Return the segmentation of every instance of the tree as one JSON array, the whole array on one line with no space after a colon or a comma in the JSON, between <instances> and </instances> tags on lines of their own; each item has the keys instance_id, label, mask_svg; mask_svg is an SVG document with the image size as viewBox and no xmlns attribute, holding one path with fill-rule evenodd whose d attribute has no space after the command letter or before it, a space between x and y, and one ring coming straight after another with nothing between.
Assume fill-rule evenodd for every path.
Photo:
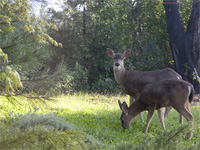
<instances>
[{"instance_id":1,"label":"tree","mask_svg":"<svg viewBox=\"0 0 200 150\"><path fill-rule=\"evenodd\" d=\"M190 15L187 26L188 27L184 28L183 21L180 12L180 4L183 4L178 2L178 0L163 0L163 5L165 9L166 14L167 26L167 30L169 37L169 42L170 46L174 59L177 72L186 80L190 82L194 85L195 91L200 94L200 87L198 74L199 76L200 72L200 21L200 1L198 0L194 0L190 3L184 3L185 5L183 6L192 5L192 7Z\"/></svg>"},{"instance_id":2,"label":"tree","mask_svg":"<svg viewBox=\"0 0 200 150\"><path fill-rule=\"evenodd\" d=\"M73 71L77 71L78 77L79 80L73 79L75 81L79 81L81 77L81 81L84 81L82 85L86 83L90 90L101 91L114 91L118 86L114 84L112 64L106 53L106 48L111 48L119 52L121 52L129 48L132 50L132 54L130 58L126 60L126 68L128 65L128 69L149 70L154 70L173 66L169 63L172 59L169 46L167 42L167 39L164 9L161 3L157 3L157 1L125 0L112 0L106 1L98 0L94 1L88 0L68 0L65 11L54 13L49 12L50 20L54 22L59 28L59 32L52 32L51 34L55 39L63 44L63 49L57 49L55 55L55 61L59 61L62 55L64 58L66 65ZM77 62L81 67L76 67ZM85 75L87 76L87 80L82 80L85 79ZM85 6L86 10L82 9ZM84 74L79 74L84 71ZM83 3L85 1L86 7ZM83 68L81 69L75 69L77 68Z\"/></svg>"},{"instance_id":3,"label":"tree","mask_svg":"<svg viewBox=\"0 0 200 150\"><path fill-rule=\"evenodd\" d=\"M29 2L26 0L12 0L14 1L6 0L0 0L0 31L1 39L3 38L6 33L10 32L14 34L16 29L19 27L17 23L16 22L20 23L20 28L23 24L24 31L28 34L32 35L38 42L44 44L49 45L49 43L53 44L53 45L62 47L62 43L57 43L53 38L48 35L47 30L48 27L53 28L57 30L57 28L54 24L48 23L33 16L30 12L31 8ZM22 87L22 85L20 77L18 73L15 68L8 63L8 55L4 53L2 47L0 49L0 90L2 91L6 90L7 91L14 91L14 89L18 89L18 88ZM10 46L12 46L12 42Z\"/></svg>"}]
</instances>

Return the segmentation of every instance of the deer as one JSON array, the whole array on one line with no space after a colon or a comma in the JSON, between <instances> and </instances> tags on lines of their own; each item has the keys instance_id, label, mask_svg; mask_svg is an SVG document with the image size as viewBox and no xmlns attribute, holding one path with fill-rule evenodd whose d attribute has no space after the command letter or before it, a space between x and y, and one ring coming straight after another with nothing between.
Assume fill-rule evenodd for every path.
<instances>
[{"instance_id":1,"label":"deer","mask_svg":"<svg viewBox=\"0 0 200 150\"><path fill-rule=\"evenodd\" d=\"M147 131L155 110L157 110L163 107L167 107L170 106L174 108L179 114L184 116L188 122L188 123L193 125L193 115L191 114L190 107L190 103L193 101L194 91L193 85L188 82L182 80L174 79L168 79L160 81L150 84L146 85L143 89L140 95L130 106L129 108L126 103L126 102L121 103L120 99L118 102L119 106L122 111L121 117L120 118L122 127L125 129L129 128L131 121L140 113L146 110L148 111L147 120L146 126L144 132L146 133ZM193 132L191 129L188 133L188 139L192 139ZM164 122L164 120L159 116L160 121L163 127L163 129L165 129Z\"/></svg>"},{"instance_id":2,"label":"deer","mask_svg":"<svg viewBox=\"0 0 200 150\"><path fill-rule=\"evenodd\" d=\"M130 96L130 104L134 102L133 101L138 98L143 88L148 84L150 84L161 80L168 79L182 79L182 77L176 72L173 69L167 68L160 70L150 71L130 70L126 70L124 66L124 59L128 57L131 53L131 50L126 50L122 53L115 53L112 49L108 48L107 49L107 53L114 61L113 66L113 70L115 79L120 86L124 92ZM165 119L171 109L170 107L166 109L164 117ZM162 115L162 109L158 110L158 115ZM142 114L140 114L142 122L144 122ZM179 122L182 123L182 118L180 115L180 119Z\"/></svg>"}]
</instances>

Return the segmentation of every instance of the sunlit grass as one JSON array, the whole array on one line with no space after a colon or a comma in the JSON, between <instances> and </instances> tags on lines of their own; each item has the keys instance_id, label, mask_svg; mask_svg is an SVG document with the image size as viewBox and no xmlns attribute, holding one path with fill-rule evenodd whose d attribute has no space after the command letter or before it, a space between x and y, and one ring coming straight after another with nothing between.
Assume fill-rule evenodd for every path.
<instances>
[{"instance_id":1,"label":"sunlit grass","mask_svg":"<svg viewBox=\"0 0 200 150\"><path fill-rule=\"evenodd\" d=\"M145 135L143 132L146 122L141 122L139 115L133 120L131 125L128 130L123 130L121 126L119 118L121 114L121 110L119 108L117 101L119 99L128 103L128 96L110 96L92 95L82 96L73 96L65 97L65 100L68 99L63 107L62 111L58 112L59 115L66 116L68 121L71 122L83 130L94 136L99 139L106 144L113 148L117 143L124 142L129 142L137 144L141 142L140 135L148 136L155 135L153 136L162 135L164 131L161 126L160 122L158 118L157 112L155 113L152 121L149 128L149 132ZM179 124L179 114L174 110L172 110L165 121L166 127L166 131L170 131L178 128L183 126ZM192 109L192 112L195 117L194 126L195 127L194 131L194 135L193 139L197 142L199 131L199 121L198 115L200 111L198 106L194 106ZM182 138L187 143L186 135L183 135ZM144 117L146 120L147 113L148 112L144 112ZM187 124L186 120L184 118L184 124ZM74 104L74 100L76 101Z\"/></svg>"},{"instance_id":2,"label":"sunlit grass","mask_svg":"<svg viewBox=\"0 0 200 150\"><path fill-rule=\"evenodd\" d=\"M12 97L8 98L4 97L0 97L0 112L1 110L0 119L8 125L11 125L14 119L20 115L27 114L31 109L33 112L33 107L37 105L38 110L37 113L44 114L54 112L65 119L67 121L72 124L79 130L87 133L97 139L101 142L106 145L106 149L115 149L119 148L119 145L123 145L124 143L136 145L139 145L143 143L145 138L150 137L157 137L161 136L166 133L172 131L181 127L182 125L179 124L179 114L174 110L171 111L165 121L166 127L166 131L163 131L156 111L149 127L148 133L143 133L146 122L141 122L139 115L133 120L129 129L125 131L121 126L120 117L121 111L118 105L118 99L125 101L129 104L129 96L119 95L114 96L110 95L90 94L77 93L79 94L71 95L61 96L48 99L37 98L17 97ZM200 114L199 106L192 106L192 112L194 116L194 135L191 141L186 138L186 134L181 135L178 140L188 146L197 144L199 140L200 134L200 123L199 112ZM144 118L145 120L148 112L144 112ZM186 120L184 118L184 124L187 124ZM11 117L11 112L13 112Z\"/></svg>"}]
</instances>

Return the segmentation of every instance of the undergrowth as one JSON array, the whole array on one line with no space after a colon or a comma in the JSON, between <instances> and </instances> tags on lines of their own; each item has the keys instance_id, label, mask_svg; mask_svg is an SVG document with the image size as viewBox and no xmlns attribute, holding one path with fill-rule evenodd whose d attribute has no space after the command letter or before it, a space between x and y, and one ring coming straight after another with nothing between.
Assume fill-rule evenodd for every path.
<instances>
[{"instance_id":1,"label":"undergrowth","mask_svg":"<svg viewBox=\"0 0 200 150\"><path fill-rule=\"evenodd\" d=\"M200 111L198 105L191 108L194 119L194 135L191 141L187 139L187 133L191 126L189 126L185 119L183 125L178 124L179 114L174 110L171 111L165 121L167 130L163 131L156 112L149 127L148 133L143 133L144 128L146 123L141 122L139 117L137 117L133 120L129 129L125 131L121 126L120 119L119 119L121 112L117 103L117 100L128 101L128 97L121 95L114 96L110 95L88 94L78 94L76 95L72 95L62 96L55 98L38 100L39 99L32 100L28 98L22 97L9 98L9 100L4 97L0 97L0 109L1 113L0 132L0 149L62 149L101 149L124 150L128 149L149 150L188 149L198 149L200 146L199 142L200 134L200 120L199 115ZM144 112L144 117L146 118L148 112Z\"/></svg>"},{"instance_id":2,"label":"undergrowth","mask_svg":"<svg viewBox=\"0 0 200 150\"><path fill-rule=\"evenodd\" d=\"M63 118L58 116L54 113L42 114L37 114L36 111L33 112L29 111L28 113L19 117L14 121L10 127L5 126L2 122L0 125L1 136L0 134L0 149L27 149L25 150L33 149L37 150L56 149L60 150L61 149L103 149L103 145L96 139L87 133L82 131L76 130L74 125L68 122ZM37 110L35 106L34 110Z\"/></svg>"},{"instance_id":3,"label":"undergrowth","mask_svg":"<svg viewBox=\"0 0 200 150\"><path fill-rule=\"evenodd\" d=\"M101 143L93 137L84 132L75 130L68 130L64 131L54 130L50 130L44 126L35 126L23 131L23 133L20 129L13 131L15 132L10 133L9 130L2 132L0 132L4 134L0 136L0 145L1 149L15 149L19 150L23 149L30 150L32 149L37 150L41 150L54 149L58 150L67 149L103 149Z\"/></svg>"}]
</instances>

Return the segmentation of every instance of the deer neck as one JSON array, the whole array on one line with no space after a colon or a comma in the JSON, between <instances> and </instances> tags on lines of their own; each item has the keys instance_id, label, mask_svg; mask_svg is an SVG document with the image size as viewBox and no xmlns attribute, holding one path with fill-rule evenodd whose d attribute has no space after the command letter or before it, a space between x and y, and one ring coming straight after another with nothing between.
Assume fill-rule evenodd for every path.
<instances>
[{"instance_id":1,"label":"deer neck","mask_svg":"<svg viewBox=\"0 0 200 150\"><path fill-rule=\"evenodd\" d=\"M118 66L119 67L115 66L113 67L114 73L115 78L118 83L118 84L122 85L123 80L122 82L125 73L126 71L123 65L122 65Z\"/></svg>"},{"instance_id":2,"label":"deer neck","mask_svg":"<svg viewBox=\"0 0 200 150\"><path fill-rule=\"evenodd\" d=\"M136 116L142 112L146 110L146 106L139 100L137 100L133 102L130 106L128 110L128 114L129 114L131 120L135 118L135 116Z\"/></svg>"}]
</instances>

